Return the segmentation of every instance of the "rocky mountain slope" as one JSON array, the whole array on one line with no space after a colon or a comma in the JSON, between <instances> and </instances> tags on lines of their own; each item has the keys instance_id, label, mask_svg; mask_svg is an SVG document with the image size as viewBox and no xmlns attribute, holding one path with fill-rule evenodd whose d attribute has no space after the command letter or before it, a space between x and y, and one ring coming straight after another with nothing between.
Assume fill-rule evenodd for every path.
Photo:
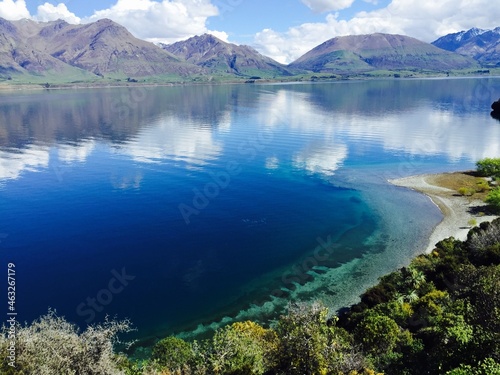
<instances>
[{"instance_id":1,"label":"rocky mountain slope","mask_svg":"<svg viewBox=\"0 0 500 375\"><path fill-rule=\"evenodd\" d=\"M327 73L356 74L379 70L402 70L445 71L480 67L472 57L477 58L484 64L497 64L499 29L488 31L476 29L442 38L434 43L440 48L406 36L385 34L358 35L333 38L316 47L288 66L283 65L247 46L227 43L211 35L196 36L170 45L157 45L136 38L124 27L108 19L103 19L93 23L73 25L61 20L50 22L37 22L30 20L8 21L0 17L0 80L17 80L21 82L55 82L98 81L132 78L148 79L152 77L158 82L185 81L199 80L203 81L245 79L253 77L276 78L302 73L320 72ZM441 48L455 49L458 53L446 51Z\"/></svg>"},{"instance_id":2,"label":"rocky mountain slope","mask_svg":"<svg viewBox=\"0 0 500 375\"><path fill-rule=\"evenodd\" d=\"M466 31L462 31L457 33L449 34L438 39L432 43L433 45L448 51L452 51L465 56L471 57L478 61L481 65L488 67L500 67L500 26L492 30L486 30L475 28Z\"/></svg>"},{"instance_id":3,"label":"rocky mountain slope","mask_svg":"<svg viewBox=\"0 0 500 375\"><path fill-rule=\"evenodd\" d=\"M292 75L285 66L268 57L262 55L254 49L245 45L237 45L225 42L209 34L205 34L201 36L197 36L169 45L161 45L165 50L182 59L212 72L221 72L239 75L254 75L259 76L263 74L268 75Z\"/></svg>"},{"instance_id":4,"label":"rocky mountain slope","mask_svg":"<svg viewBox=\"0 0 500 375\"><path fill-rule=\"evenodd\" d=\"M348 36L333 38L316 47L289 65L290 68L310 70L316 72L327 72L338 73L355 71L359 72L375 70L417 69L443 71L476 67L476 63L473 59L449 52L407 36L376 33L377 34Z\"/></svg>"},{"instance_id":5,"label":"rocky mountain slope","mask_svg":"<svg viewBox=\"0 0 500 375\"><path fill-rule=\"evenodd\" d=\"M103 19L93 23L78 25L72 25L60 20L46 23L39 23L29 20L9 21L0 18L0 73L19 73L40 74L52 70L63 73L77 69L97 76L114 75L133 76L137 77L154 75L171 74L182 76L204 73L201 68L182 61L166 51L151 43L135 38L125 28L110 20Z\"/></svg>"}]
</instances>

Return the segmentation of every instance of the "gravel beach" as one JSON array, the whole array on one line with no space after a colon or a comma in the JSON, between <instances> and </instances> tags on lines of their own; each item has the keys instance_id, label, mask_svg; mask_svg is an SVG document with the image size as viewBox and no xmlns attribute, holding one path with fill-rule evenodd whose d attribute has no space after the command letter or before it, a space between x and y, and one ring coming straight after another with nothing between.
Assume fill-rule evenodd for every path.
<instances>
[{"instance_id":1,"label":"gravel beach","mask_svg":"<svg viewBox=\"0 0 500 375\"><path fill-rule=\"evenodd\" d=\"M461 240L466 240L468 231L472 228L468 221L475 219L478 224L485 221L490 221L496 218L496 216L481 213L481 207L487 206L482 200L476 199L476 200L467 198L460 195L455 191L438 185L436 181L440 175L430 174L418 175L399 179L389 180L389 182L397 186L405 187L427 195L439 208L443 214L443 219L432 232L425 250L426 253L430 253L434 248L436 243L446 238L451 237Z\"/></svg>"}]
</instances>

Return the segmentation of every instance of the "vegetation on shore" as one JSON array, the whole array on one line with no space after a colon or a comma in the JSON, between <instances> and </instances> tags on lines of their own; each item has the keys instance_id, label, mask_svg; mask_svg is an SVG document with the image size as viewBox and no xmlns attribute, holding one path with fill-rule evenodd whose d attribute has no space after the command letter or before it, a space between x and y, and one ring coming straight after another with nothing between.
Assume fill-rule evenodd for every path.
<instances>
[{"instance_id":1,"label":"vegetation on shore","mask_svg":"<svg viewBox=\"0 0 500 375\"><path fill-rule=\"evenodd\" d=\"M327 308L318 303L292 304L274 327L266 328L252 322L235 323L216 331L210 340L188 342L172 336L161 340L154 346L150 359L140 362L133 362L124 355L115 355L111 349L116 342L119 333L129 330L129 322L114 322L89 328L78 335L76 328L52 312L30 325L18 328L16 347L16 370L9 366L6 359L9 342L6 327L0 337L0 350L2 357L0 374L125 374L129 375L204 374L441 374L457 375L468 374L500 374L500 218L490 223L484 223L470 231L467 240L463 242L450 238L439 243L431 254L419 256L408 266L381 278L380 283L363 294L360 302L337 316L329 316Z\"/></svg>"},{"instance_id":2,"label":"vegetation on shore","mask_svg":"<svg viewBox=\"0 0 500 375\"><path fill-rule=\"evenodd\" d=\"M48 76L25 76L21 75L5 79L0 78L0 90L19 89L29 89L33 88L42 89L78 88L83 87L120 87L160 85L181 85L214 84L270 83L313 82L326 82L352 80L383 79L405 79L451 77L500 76L500 68L486 70L476 69L441 71L417 69L389 70L376 70L362 73L346 71L342 74L304 72L288 76L274 76L265 74L261 72L254 76L246 76L238 77L227 74L195 75L188 77L183 77L171 74L167 74L144 77L131 77L121 74L111 74L104 77L81 77L60 75Z\"/></svg>"},{"instance_id":3,"label":"vegetation on shore","mask_svg":"<svg viewBox=\"0 0 500 375\"><path fill-rule=\"evenodd\" d=\"M157 375L182 374L298 374L370 375L379 374L417 375L430 374L463 375L500 375L500 218L471 229L465 242L449 238L438 243L432 253L416 257L410 265L381 278L379 283L365 292L359 303L335 315L331 315L327 308L318 302L290 304L288 312L269 328L250 321L235 323L217 330L210 339L188 342L176 337L168 337L156 342L149 359L135 362L123 354L116 354L112 349L118 342L118 335L131 330L129 321L113 321L91 327L81 333L72 325L51 311L30 325L17 326L15 346L16 368L9 366L9 330L4 326L0 335L0 373L8 375L21 374ZM489 177L500 175L500 159L484 159L478 163L478 174ZM497 191L495 186L488 194Z\"/></svg>"}]
</instances>

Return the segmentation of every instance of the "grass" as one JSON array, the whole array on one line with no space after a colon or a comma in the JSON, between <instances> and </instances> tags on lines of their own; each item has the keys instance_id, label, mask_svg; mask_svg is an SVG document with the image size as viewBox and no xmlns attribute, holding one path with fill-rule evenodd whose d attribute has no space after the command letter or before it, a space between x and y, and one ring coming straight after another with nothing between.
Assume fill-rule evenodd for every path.
<instances>
[{"instance_id":1,"label":"grass","mask_svg":"<svg viewBox=\"0 0 500 375\"><path fill-rule=\"evenodd\" d=\"M500 76L500 68L456 70L448 71L438 71L415 69L377 70L358 72L348 69L340 73L317 73L306 71L297 71L295 75L289 76L285 75L281 76L275 72L264 72L256 70L246 70L244 76L237 76L223 72L217 72L205 75L194 75L187 77L171 74L167 74L142 77L131 77L138 82L128 82L127 77L122 73L108 74L104 77L98 77L88 72L76 68L63 72L46 72L42 75L15 74L9 79L0 79L0 89L31 88L40 87L60 88L77 86L88 87L146 85L156 84L160 85L169 84L190 84L209 83L213 84L234 83L243 83L253 76L261 77L255 82L290 82L327 81L367 79L384 79L441 77L488 76Z\"/></svg>"},{"instance_id":2,"label":"grass","mask_svg":"<svg viewBox=\"0 0 500 375\"><path fill-rule=\"evenodd\" d=\"M477 176L474 172L457 172L455 173L451 173L441 174L434 177L433 181L436 185L444 187L455 191L459 194L458 192L461 188L465 188L477 192L472 195L468 198L475 199L479 199L484 200L489 192L487 191L480 191L478 183L481 181L485 181L485 179Z\"/></svg>"}]
</instances>

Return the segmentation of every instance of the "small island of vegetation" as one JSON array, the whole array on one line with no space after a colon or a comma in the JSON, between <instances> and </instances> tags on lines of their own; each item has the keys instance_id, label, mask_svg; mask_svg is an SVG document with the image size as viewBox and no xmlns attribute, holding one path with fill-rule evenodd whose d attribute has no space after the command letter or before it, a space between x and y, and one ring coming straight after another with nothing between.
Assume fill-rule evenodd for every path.
<instances>
[{"instance_id":1,"label":"small island of vegetation","mask_svg":"<svg viewBox=\"0 0 500 375\"><path fill-rule=\"evenodd\" d=\"M89 327L83 333L52 310L30 325L18 326L15 344L15 368L9 363L9 330L4 326L0 339L0 373L8 375L21 374L45 375L86 374L92 375L119 374L131 375L206 374L323 374L346 375L402 374L491 375L500 374L500 218L472 228L463 242L452 237L438 243L430 253L418 256L409 265L381 278L379 283L366 291L358 303L335 315L319 302L290 303L288 310L276 323L266 327L250 321L234 323L218 330L207 340L188 342L174 336L157 341L148 359L134 360L114 351L119 334L131 330L130 321L111 321ZM478 184L476 192L485 193L485 198L494 210L500 210L500 187L496 186L500 173L500 159L484 159L477 163L477 174L488 178L489 184Z\"/></svg>"}]
</instances>

